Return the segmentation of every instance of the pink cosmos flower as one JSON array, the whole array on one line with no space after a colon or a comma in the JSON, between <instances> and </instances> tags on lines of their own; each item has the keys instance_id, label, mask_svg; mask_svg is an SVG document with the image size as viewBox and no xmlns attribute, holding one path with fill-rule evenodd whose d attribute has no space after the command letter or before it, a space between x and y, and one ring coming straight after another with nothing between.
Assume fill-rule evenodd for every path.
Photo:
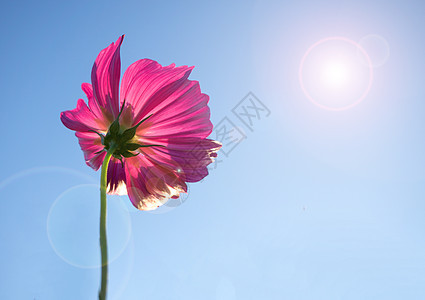
<instances>
[{"instance_id":1,"label":"pink cosmos flower","mask_svg":"<svg viewBox=\"0 0 425 300\"><path fill-rule=\"evenodd\" d=\"M208 174L207 167L216 156L221 144L207 138L211 132L210 111L208 105L209 97L201 92L198 81L187 80L193 67L171 65L164 67L155 61L148 59L141 59L130 65L124 74L119 88L120 76L120 49L124 36L101 51L96 59L92 69L91 78L92 84L83 83L82 88L88 99L88 107L82 98L78 100L76 109L61 112L61 121L68 128L75 131L87 164L95 170L99 169L108 150L112 147L116 148L107 169L108 194L127 194L135 207L141 210L152 210L163 204L170 198L178 198L180 193L187 192L186 182L198 182Z\"/></svg>"}]
</instances>

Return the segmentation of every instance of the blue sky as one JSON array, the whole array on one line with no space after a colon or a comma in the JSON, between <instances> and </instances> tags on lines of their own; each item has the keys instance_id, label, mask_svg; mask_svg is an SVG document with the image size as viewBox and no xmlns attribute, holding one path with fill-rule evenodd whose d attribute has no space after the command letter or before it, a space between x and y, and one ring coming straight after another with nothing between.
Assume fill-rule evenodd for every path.
<instances>
[{"instance_id":1,"label":"blue sky","mask_svg":"<svg viewBox=\"0 0 425 300\"><path fill-rule=\"evenodd\" d=\"M0 299L96 299L100 277L97 242L99 173L86 166L74 134L60 123L59 113L76 107L77 99L85 97L79 84L90 81L91 67L99 51L125 33L126 37L121 49L122 71L136 59L151 58L162 64L195 65L191 78L200 82L202 91L210 96L211 119L217 126L225 118L247 137L233 148L227 147L228 155L219 153L220 162L203 182L191 184L189 194L181 205L147 213L135 210L126 197L109 197L108 230L111 257L109 299L207 299L222 300L245 299L325 300L342 299L425 299L425 211L424 170L425 86L422 81L425 67L425 4L420 1L238 1L190 2L92 1L3 3L0 18L2 69L0 77L2 117L2 171L0 175ZM303 55L312 44L326 37L341 36L356 42L371 34L381 37L387 42L390 55L382 65L373 68L373 84L365 99L353 108L335 112L316 106L307 99L298 82L298 69ZM249 92L253 93L270 112L248 128L232 111Z\"/></svg>"}]
</instances>

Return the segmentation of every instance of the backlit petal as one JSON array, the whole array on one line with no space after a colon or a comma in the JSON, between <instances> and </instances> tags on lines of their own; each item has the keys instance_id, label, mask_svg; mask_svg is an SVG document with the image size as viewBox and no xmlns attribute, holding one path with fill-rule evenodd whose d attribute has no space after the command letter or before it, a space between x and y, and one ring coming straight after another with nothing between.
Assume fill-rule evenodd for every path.
<instances>
[{"instance_id":1,"label":"backlit petal","mask_svg":"<svg viewBox=\"0 0 425 300\"><path fill-rule=\"evenodd\" d=\"M82 99L78 99L77 106L75 109L62 112L60 118L63 124L68 128L75 131L87 132L91 130L99 130L99 124L96 117L94 115L90 110Z\"/></svg>"},{"instance_id":2,"label":"backlit petal","mask_svg":"<svg viewBox=\"0 0 425 300\"><path fill-rule=\"evenodd\" d=\"M207 166L214 162L214 158L218 155L216 153L221 147L220 143L209 139L191 138L177 138L171 138L162 143L166 147L151 147L142 149L142 154L144 155L156 164L172 170L176 170L179 174L180 178L187 182L198 182L208 175L208 171ZM157 140L157 144L161 144L161 141Z\"/></svg>"},{"instance_id":3,"label":"backlit petal","mask_svg":"<svg viewBox=\"0 0 425 300\"><path fill-rule=\"evenodd\" d=\"M97 114L101 113L111 122L118 116L119 110L119 91L120 69L121 65L120 60L120 48L124 36L121 36L117 41L101 51L97 57L93 66L91 77L93 88L93 95L95 100L92 106L90 102L91 109Z\"/></svg>"},{"instance_id":4,"label":"backlit petal","mask_svg":"<svg viewBox=\"0 0 425 300\"><path fill-rule=\"evenodd\" d=\"M123 195L127 194L127 192L125 182L125 169L122 165L120 161L117 159L112 157L110 161L108 166L107 179L107 190L108 194Z\"/></svg>"},{"instance_id":5,"label":"backlit petal","mask_svg":"<svg viewBox=\"0 0 425 300\"><path fill-rule=\"evenodd\" d=\"M166 99L158 99L156 105L148 114L152 114L152 117L145 123L141 125L138 131L138 135L148 138L154 139L159 138L183 137L202 138L208 137L211 132L213 127L210 121L210 111L208 105L209 97L201 93L198 81L193 81L185 80L185 82L177 88Z\"/></svg>"},{"instance_id":6,"label":"backlit petal","mask_svg":"<svg viewBox=\"0 0 425 300\"><path fill-rule=\"evenodd\" d=\"M105 156L105 151L95 154L100 151L105 147L101 144L101 140L99 136L95 133L89 132L76 132L75 136L76 135L79 141L80 146L84 154L84 157L87 165L91 167L95 170L98 170L102 164Z\"/></svg>"},{"instance_id":7,"label":"backlit petal","mask_svg":"<svg viewBox=\"0 0 425 300\"><path fill-rule=\"evenodd\" d=\"M126 106L131 107L133 111L133 125L151 113L155 108L158 105L176 91L187 79L193 67L189 67L185 66L177 67L173 64L169 66L163 67L155 61L147 59L142 59L132 64L125 72L123 76L120 93L121 104L126 99Z\"/></svg>"},{"instance_id":8,"label":"backlit petal","mask_svg":"<svg viewBox=\"0 0 425 300\"><path fill-rule=\"evenodd\" d=\"M176 171L154 163L144 156L139 155L126 160L126 182L128 195L133 205L140 210L153 210L165 203L171 198L177 198L182 193L187 192L187 187L183 179L181 179Z\"/></svg>"}]
</instances>

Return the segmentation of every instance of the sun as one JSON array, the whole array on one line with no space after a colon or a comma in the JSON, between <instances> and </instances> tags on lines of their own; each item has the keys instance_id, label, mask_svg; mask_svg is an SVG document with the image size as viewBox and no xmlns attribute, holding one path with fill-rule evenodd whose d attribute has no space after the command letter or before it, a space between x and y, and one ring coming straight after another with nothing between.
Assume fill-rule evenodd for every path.
<instances>
[{"instance_id":1,"label":"sun","mask_svg":"<svg viewBox=\"0 0 425 300\"><path fill-rule=\"evenodd\" d=\"M321 79L324 85L331 89L337 89L342 88L347 85L350 71L348 64L346 62L338 61L330 61L323 67Z\"/></svg>"},{"instance_id":2,"label":"sun","mask_svg":"<svg viewBox=\"0 0 425 300\"><path fill-rule=\"evenodd\" d=\"M320 107L329 110L338 111L347 109L353 107L361 102L367 95L371 87L373 79L373 69L371 61L365 50L357 43L344 37L330 37L321 40L313 44L305 53L301 61L299 69L299 80L301 88L305 95L311 102Z\"/></svg>"}]
</instances>

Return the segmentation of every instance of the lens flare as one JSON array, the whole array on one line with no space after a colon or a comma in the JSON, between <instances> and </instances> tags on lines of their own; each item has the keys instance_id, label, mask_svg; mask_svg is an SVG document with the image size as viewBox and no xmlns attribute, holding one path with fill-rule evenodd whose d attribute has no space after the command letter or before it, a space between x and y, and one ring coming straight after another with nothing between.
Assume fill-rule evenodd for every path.
<instances>
[{"instance_id":1,"label":"lens flare","mask_svg":"<svg viewBox=\"0 0 425 300\"><path fill-rule=\"evenodd\" d=\"M345 37L328 37L317 42L308 49L302 58L299 69L299 79L301 88L308 99L316 105L324 109L335 111L345 110L353 107L361 102L369 92L372 85L373 77L373 66L368 54L359 44Z\"/></svg>"},{"instance_id":2,"label":"lens flare","mask_svg":"<svg viewBox=\"0 0 425 300\"><path fill-rule=\"evenodd\" d=\"M49 211L47 219L47 233L50 244L58 256L71 265L82 268L99 268L101 264L99 245L99 239L98 224L100 205L98 197L100 187L96 184L81 184L68 189L61 194L53 203ZM128 201L119 197L120 196L112 195L108 196L108 226L109 264L119 258L126 248L131 238L131 217L124 203Z\"/></svg>"},{"instance_id":3,"label":"lens flare","mask_svg":"<svg viewBox=\"0 0 425 300\"><path fill-rule=\"evenodd\" d=\"M376 68L383 66L388 60L390 56L390 47L386 39L380 35L374 34L370 34L360 39L359 43L363 49L367 52L371 60L373 67ZM360 52L359 55L360 59L362 59L363 63L368 64L363 58L363 56Z\"/></svg>"}]
</instances>

